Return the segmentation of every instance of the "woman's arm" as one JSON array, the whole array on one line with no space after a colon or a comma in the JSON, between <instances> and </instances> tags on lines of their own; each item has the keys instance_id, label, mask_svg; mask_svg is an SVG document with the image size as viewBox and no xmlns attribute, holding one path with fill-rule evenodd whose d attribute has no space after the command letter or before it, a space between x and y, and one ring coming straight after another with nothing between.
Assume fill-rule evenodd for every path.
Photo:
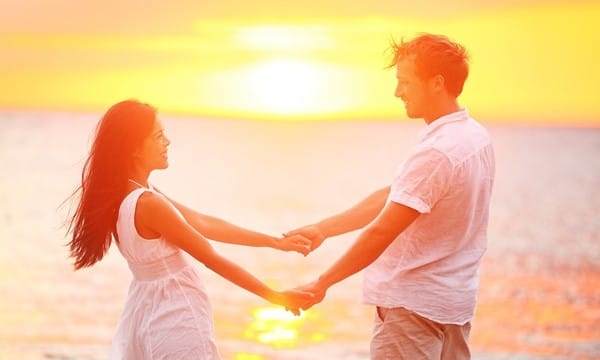
<instances>
[{"instance_id":1,"label":"woman's arm","mask_svg":"<svg viewBox=\"0 0 600 360\"><path fill-rule=\"evenodd\" d=\"M269 247L280 250L287 251L296 251L306 255L310 252L311 241L303 236L299 235L292 237L278 238L243 228L230 223L221 219L200 213L166 196L156 189L160 193L181 212L189 224L204 236L210 239L226 243L258 247Z\"/></svg>"},{"instance_id":2,"label":"woman's arm","mask_svg":"<svg viewBox=\"0 0 600 360\"><path fill-rule=\"evenodd\" d=\"M158 234L168 242L182 249L213 271L235 284L273 303L285 306L291 309L296 309L313 296L309 294L298 292L278 292L271 289L240 266L218 254L206 239L178 214L174 205L162 196L147 191L139 198L135 218L139 227Z\"/></svg>"}]
</instances>

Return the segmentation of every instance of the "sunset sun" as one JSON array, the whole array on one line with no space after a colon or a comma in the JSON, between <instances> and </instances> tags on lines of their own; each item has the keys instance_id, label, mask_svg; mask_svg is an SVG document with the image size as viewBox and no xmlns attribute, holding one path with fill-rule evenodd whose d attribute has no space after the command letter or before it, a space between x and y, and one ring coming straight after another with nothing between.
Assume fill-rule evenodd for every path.
<instances>
[{"instance_id":1,"label":"sunset sun","mask_svg":"<svg viewBox=\"0 0 600 360\"><path fill-rule=\"evenodd\" d=\"M282 114L308 113L320 110L321 105L318 101L324 97L322 79L324 74L321 74L319 68L314 65L294 60L283 59L270 61L256 66L249 74L249 95L253 100L256 110Z\"/></svg>"}]
</instances>

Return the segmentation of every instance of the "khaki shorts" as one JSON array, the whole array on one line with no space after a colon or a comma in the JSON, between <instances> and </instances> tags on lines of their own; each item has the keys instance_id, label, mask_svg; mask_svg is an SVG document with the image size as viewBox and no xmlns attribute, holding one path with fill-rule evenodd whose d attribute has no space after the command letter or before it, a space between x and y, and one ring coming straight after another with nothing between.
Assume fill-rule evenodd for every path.
<instances>
[{"instance_id":1,"label":"khaki shorts","mask_svg":"<svg viewBox=\"0 0 600 360\"><path fill-rule=\"evenodd\" d=\"M404 308L388 308L376 307L375 322L370 347L370 355L372 360L396 360L405 359L416 360L420 359L427 360L435 359L448 360L466 360L472 358L468 345L468 339L471 327L470 322L464 325L442 324L432 321Z\"/></svg>"}]
</instances>

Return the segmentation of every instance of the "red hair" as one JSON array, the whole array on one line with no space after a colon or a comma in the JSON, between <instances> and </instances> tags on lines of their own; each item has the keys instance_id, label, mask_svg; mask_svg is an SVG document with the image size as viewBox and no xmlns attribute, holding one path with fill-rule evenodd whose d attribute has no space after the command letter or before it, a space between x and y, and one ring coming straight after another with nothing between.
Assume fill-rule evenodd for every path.
<instances>
[{"instance_id":1,"label":"red hair","mask_svg":"<svg viewBox=\"0 0 600 360\"><path fill-rule=\"evenodd\" d=\"M407 42L402 41L399 43L392 41L391 48L394 53L394 57L389 66L393 67L401 60L413 56L417 74L422 80L439 74L443 76L445 81L445 86L449 94L458 97L461 93L469 71L469 57L465 48L461 45L452 41L445 36L425 33Z\"/></svg>"},{"instance_id":2,"label":"red hair","mask_svg":"<svg viewBox=\"0 0 600 360\"><path fill-rule=\"evenodd\" d=\"M74 265L75 270L92 265L101 260L110 246L114 235L116 239L116 224L120 203L126 194L128 170L132 163L134 153L151 133L156 117L156 111L153 107L135 100L126 100L113 105L102 118L97 126L94 140L82 171L81 184L70 197L79 197L79 201L75 212L68 222L67 234L72 233L72 238L69 243L71 257L75 259Z\"/></svg>"}]
</instances>

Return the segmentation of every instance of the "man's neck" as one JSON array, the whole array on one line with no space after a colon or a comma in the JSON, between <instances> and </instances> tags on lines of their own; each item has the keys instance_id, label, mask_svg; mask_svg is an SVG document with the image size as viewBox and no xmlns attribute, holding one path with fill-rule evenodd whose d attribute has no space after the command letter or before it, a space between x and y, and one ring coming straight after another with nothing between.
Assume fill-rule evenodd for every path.
<instances>
[{"instance_id":1,"label":"man's neck","mask_svg":"<svg viewBox=\"0 0 600 360\"><path fill-rule=\"evenodd\" d=\"M442 103L430 112L424 119L427 124L430 124L436 120L444 116L462 110L456 99L452 99Z\"/></svg>"}]
</instances>

